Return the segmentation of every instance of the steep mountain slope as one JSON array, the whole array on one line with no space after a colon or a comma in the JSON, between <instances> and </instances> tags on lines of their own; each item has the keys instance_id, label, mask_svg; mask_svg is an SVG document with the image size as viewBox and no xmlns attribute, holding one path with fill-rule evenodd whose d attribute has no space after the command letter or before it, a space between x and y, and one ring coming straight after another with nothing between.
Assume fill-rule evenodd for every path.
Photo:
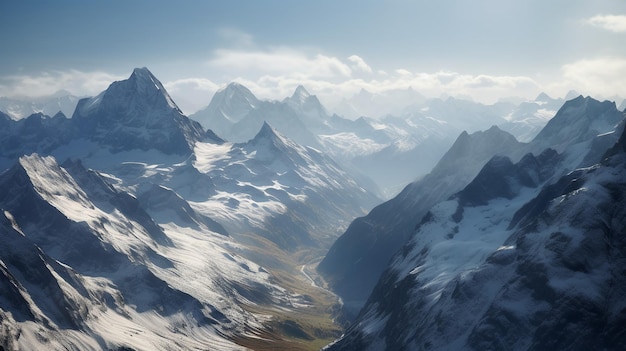
<instances>
[{"instance_id":1,"label":"steep mountain slope","mask_svg":"<svg viewBox=\"0 0 626 351\"><path fill-rule=\"evenodd\" d=\"M555 145L564 148L562 154L548 148L538 156L526 155L517 165L502 157L493 158L470 184L452 198L436 205L425 215L408 243L398 252L381 278L357 320L343 338L330 346L330 350L371 350L394 349L400 350L495 349L622 349L626 343L621 327L626 319L624 301L626 282L620 271L624 255L626 173L623 131L616 145L597 158L601 163L571 171L572 164L595 154L593 147L602 136L592 127L614 119L615 105L602 109L588 107L605 105L592 99L579 98L565 105L551 123L559 125L565 120L574 125L585 125L588 129L570 129L568 138L556 132ZM568 146L561 143L566 139L573 141ZM612 132L615 141L619 134Z\"/></svg>"},{"instance_id":2,"label":"steep mountain slope","mask_svg":"<svg viewBox=\"0 0 626 351\"><path fill-rule=\"evenodd\" d=\"M348 318L353 318L365 302L392 255L406 242L420 219L431 206L457 192L473 178L487 161L496 153L520 158L524 146L516 141L514 137L496 127L483 132L478 132L470 135L465 132L460 135L455 143L439 162L432 172L422 179L410 184L396 197L374 208L367 216L356 219L347 230L333 245L317 269L328 279L332 289L342 297Z\"/></svg>"},{"instance_id":3,"label":"steep mountain slope","mask_svg":"<svg viewBox=\"0 0 626 351\"><path fill-rule=\"evenodd\" d=\"M172 223L164 226L156 225L134 197L116 190L96 173L86 171L77 163L70 164L68 169L58 166L53 158L34 155L21 158L18 164L0 176L0 204L13 230L7 230L12 240L2 240L3 274L10 279L2 281L2 290L11 292L11 298L3 306L3 348L13 343L21 348L69 348L92 349L127 347L142 349L149 347L163 349L167 347L192 348L213 343L216 348L235 349L236 345L225 340L223 336L247 325L253 327L259 325L254 316L240 308L254 296L242 297L232 291L246 292L256 286L272 288L268 273L250 261L235 256L221 246L229 243L223 235L204 230L193 231ZM272 297L272 291L258 291L257 302ZM285 293L276 286L276 295L280 300ZM12 311L23 311L15 317ZM197 260L181 259L196 256Z\"/></svg>"}]
</instances>

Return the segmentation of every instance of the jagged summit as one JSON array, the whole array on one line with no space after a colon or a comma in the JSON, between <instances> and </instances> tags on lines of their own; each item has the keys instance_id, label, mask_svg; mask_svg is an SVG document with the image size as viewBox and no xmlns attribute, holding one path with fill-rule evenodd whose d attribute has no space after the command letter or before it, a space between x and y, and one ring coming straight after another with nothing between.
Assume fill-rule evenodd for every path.
<instances>
[{"instance_id":1,"label":"jagged summit","mask_svg":"<svg viewBox=\"0 0 626 351\"><path fill-rule=\"evenodd\" d=\"M186 154L190 153L195 142L205 138L205 132L197 122L192 121L181 112L158 79L146 68L136 68L128 79L114 82L102 93L95 97L80 100L72 118L73 122L77 124L82 136L109 146L115 152L131 149L139 149L143 150L154 149L170 154Z\"/></svg>"},{"instance_id":2,"label":"jagged summit","mask_svg":"<svg viewBox=\"0 0 626 351\"><path fill-rule=\"evenodd\" d=\"M152 79L153 77L152 73L145 67L140 67L142 68L137 67L136 69L135 67L131 76L131 77L135 76L136 77L141 77L145 78Z\"/></svg>"},{"instance_id":3,"label":"jagged summit","mask_svg":"<svg viewBox=\"0 0 626 351\"><path fill-rule=\"evenodd\" d=\"M166 91L161 82L145 67L141 68L135 68L128 81L134 83L138 91L144 91L150 94L155 89L161 92L170 107L178 109L178 108L169 95Z\"/></svg>"},{"instance_id":4,"label":"jagged summit","mask_svg":"<svg viewBox=\"0 0 626 351\"><path fill-rule=\"evenodd\" d=\"M254 138L244 144L244 148L251 154L254 154L254 158L264 163L272 164L282 171L286 171L295 167L307 164L306 157L307 149L301 146L284 136L271 126L268 122L264 122L261 128Z\"/></svg>"},{"instance_id":5,"label":"jagged summit","mask_svg":"<svg viewBox=\"0 0 626 351\"><path fill-rule=\"evenodd\" d=\"M139 112L145 112L156 109L172 109L181 114L183 114L173 101L161 83L146 67L142 68L135 68L128 79L114 82L102 93L95 97L82 99L79 102L74 115L79 118L89 114L94 110L108 110L122 115Z\"/></svg>"},{"instance_id":6,"label":"jagged summit","mask_svg":"<svg viewBox=\"0 0 626 351\"><path fill-rule=\"evenodd\" d=\"M154 109L172 109L181 114L183 114L173 101L161 83L146 67L142 68L135 68L128 79L114 82L103 92L96 97L81 99L78 103L74 115L79 118L90 113L94 110L108 110L122 115L132 113L139 111L145 112Z\"/></svg>"}]
</instances>

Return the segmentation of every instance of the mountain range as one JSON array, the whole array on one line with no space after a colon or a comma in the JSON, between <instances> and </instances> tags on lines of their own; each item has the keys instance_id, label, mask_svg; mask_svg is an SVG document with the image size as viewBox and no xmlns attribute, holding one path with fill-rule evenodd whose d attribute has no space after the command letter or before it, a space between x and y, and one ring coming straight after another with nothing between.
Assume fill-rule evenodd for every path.
<instances>
[{"instance_id":1,"label":"mountain range","mask_svg":"<svg viewBox=\"0 0 626 351\"><path fill-rule=\"evenodd\" d=\"M556 112L563 103L564 99L554 99L543 93L533 101L512 102L504 101L489 105L457 98L425 98L412 89L392 91L382 94L374 94L364 90L335 108L341 115L329 113L316 96L311 94L302 86L298 86L292 96L276 101L258 99L246 86L233 82L216 92L207 107L189 116L227 141L244 142L252 139L265 122L279 127L281 133L299 144L312 147L332 156L355 176L371 191L386 199L395 195L407 184L425 175L431 170L462 131L471 133L487 129L494 124L511 133L519 140L525 142L530 141ZM45 101L69 100L75 102L60 109L54 109L55 103L47 103L51 108L20 108L21 113L16 113L17 100L3 98L6 104L0 104L0 111L4 111L12 120L26 118L26 111L40 112L46 115L56 115L59 110L66 116L71 116L77 101L76 97L59 92ZM39 102L22 102L20 106L38 106Z\"/></svg>"},{"instance_id":2,"label":"mountain range","mask_svg":"<svg viewBox=\"0 0 626 351\"><path fill-rule=\"evenodd\" d=\"M128 79L112 83L101 95L80 99L72 113L36 113L24 117L0 113L0 298L0 348L5 349L99 350L244 349L312 350L325 346L330 350L561 349L620 349L626 346L623 265L624 241L625 115L611 102L580 96L563 101L540 94L533 102L486 105L460 99L427 99L412 91L399 92L413 99L414 104L394 110L394 115L348 119L332 114L302 86L282 101L259 100L241 84L233 83L216 93L207 109L187 118L148 68L136 68ZM387 194L400 183L405 187L384 203L377 195Z\"/></svg>"}]
</instances>

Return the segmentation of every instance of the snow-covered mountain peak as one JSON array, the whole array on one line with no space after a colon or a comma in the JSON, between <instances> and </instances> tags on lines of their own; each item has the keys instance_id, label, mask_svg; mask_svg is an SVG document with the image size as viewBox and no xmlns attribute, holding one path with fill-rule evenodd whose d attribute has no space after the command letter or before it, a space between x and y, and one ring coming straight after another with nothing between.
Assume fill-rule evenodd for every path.
<instances>
[{"instance_id":1,"label":"snow-covered mountain peak","mask_svg":"<svg viewBox=\"0 0 626 351\"><path fill-rule=\"evenodd\" d=\"M121 92L138 94L143 101L149 102L154 106L164 107L164 103L170 108L180 112L180 110L169 95L164 87L161 83L147 68L143 67L144 68L135 68L128 80L113 83L107 91L111 90L116 83L124 88L116 91Z\"/></svg>"},{"instance_id":2,"label":"snow-covered mountain peak","mask_svg":"<svg viewBox=\"0 0 626 351\"><path fill-rule=\"evenodd\" d=\"M182 114L158 79L146 68L139 68L134 70L132 74L128 79L112 83L107 90L95 97L80 100L72 119L78 126L82 137L88 138L108 146L115 152L132 149L139 149L143 150L156 149L169 154L189 154L193 148L193 144L197 141L205 138L206 134L200 125Z\"/></svg>"},{"instance_id":3,"label":"snow-covered mountain peak","mask_svg":"<svg viewBox=\"0 0 626 351\"><path fill-rule=\"evenodd\" d=\"M113 110L119 113L122 112L129 113L146 112L153 110L173 109L177 112L182 114L161 83L146 67L142 68L135 68L129 79L114 82L102 93L95 97L91 98L81 99L78 104L75 114L82 115L88 114L92 111L98 109Z\"/></svg>"},{"instance_id":4,"label":"snow-covered mountain peak","mask_svg":"<svg viewBox=\"0 0 626 351\"><path fill-rule=\"evenodd\" d=\"M202 123L205 127L215 131L219 135L230 137L226 133L231 126L245 118L250 112L259 107L261 103L251 91L242 84L235 82L231 82L226 86L218 90L213 96L207 107L191 115L192 118Z\"/></svg>"}]
</instances>

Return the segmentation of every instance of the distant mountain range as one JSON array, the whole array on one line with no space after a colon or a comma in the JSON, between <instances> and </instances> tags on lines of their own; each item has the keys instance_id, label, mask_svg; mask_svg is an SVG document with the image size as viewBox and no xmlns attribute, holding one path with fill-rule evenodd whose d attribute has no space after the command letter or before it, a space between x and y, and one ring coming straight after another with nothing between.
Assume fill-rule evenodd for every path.
<instances>
[{"instance_id":1,"label":"distant mountain range","mask_svg":"<svg viewBox=\"0 0 626 351\"><path fill-rule=\"evenodd\" d=\"M400 191L404 185L428 173L462 131L470 133L487 129L494 125L513 134L519 140L525 142L531 140L563 104L564 99L553 99L541 93L535 100L517 104L508 102L486 105L466 100L452 98L442 99L426 99L413 90L390 92L385 97L362 91L348 104L363 106L357 110L372 111L389 106L397 106L402 101L407 104L400 110L375 117L346 113L353 119L348 119L335 114L330 115L314 94L309 93L300 85L292 96L280 101L258 100L250 90L238 83L232 83L215 93L208 107L189 116L208 127L227 140L241 142L251 139L265 120L289 138L303 145L312 147L329 154L355 174L359 174L373 182L372 192L378 189L383 197L390 197Z\"/></svg>"},{"instance_id":2,"label":"distant mountain range","mask_svg":"<svg viewBox=\"0 0 626 351\"><path fill-rule=\"evenodd\" d=\"M67 91L61 90L52 95L38 98L16 98L0 97L0 110L6 114L12 119L16 120L24 118L37 113L41 113L45 115L53 116L60 112L67 116L71 116L80 98Z\"/></svg>"}]
</instances>

